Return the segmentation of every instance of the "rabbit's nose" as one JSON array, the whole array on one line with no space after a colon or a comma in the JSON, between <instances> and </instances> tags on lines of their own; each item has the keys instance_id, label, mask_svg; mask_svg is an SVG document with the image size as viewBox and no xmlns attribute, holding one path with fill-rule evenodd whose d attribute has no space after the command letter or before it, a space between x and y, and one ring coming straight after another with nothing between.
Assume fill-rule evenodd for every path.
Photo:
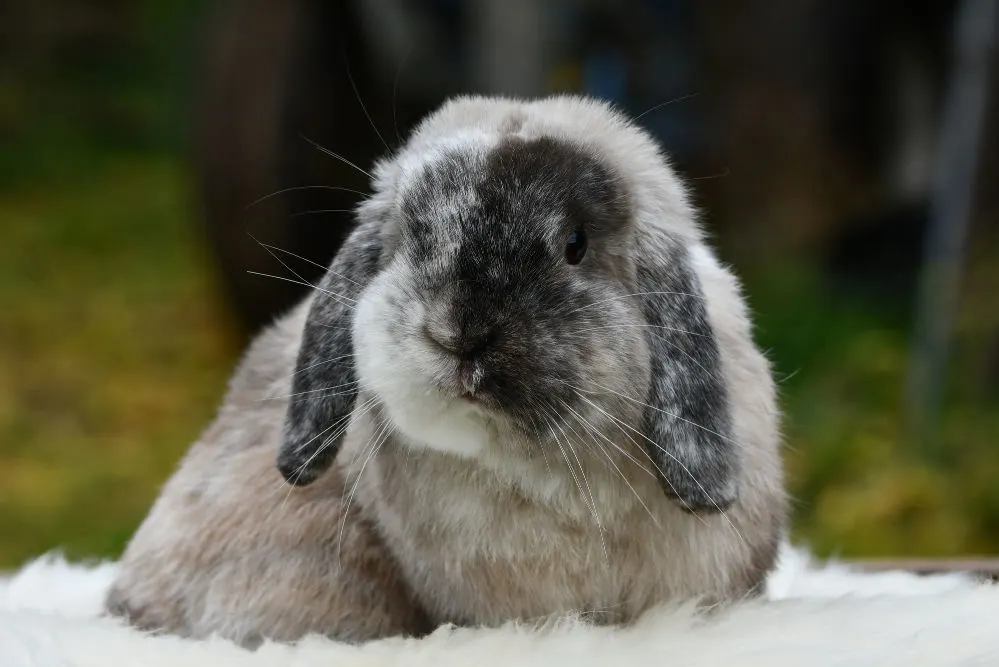
<instances>
[{"instance_id":1,"label":"rabbit's nose","mask_svg":"<svg viewBox=\"0 0 999 667\"><path fill-rule=\"evenodd\" d=\"M496 328L488 326L478 326L461 329L446 325L434 319L428 319L424 325L424 332L427 339L440 348L449 353L464 359L472 359L479 356L486 350L495 343L497 336Z\"/></svg>"}]
</instances>

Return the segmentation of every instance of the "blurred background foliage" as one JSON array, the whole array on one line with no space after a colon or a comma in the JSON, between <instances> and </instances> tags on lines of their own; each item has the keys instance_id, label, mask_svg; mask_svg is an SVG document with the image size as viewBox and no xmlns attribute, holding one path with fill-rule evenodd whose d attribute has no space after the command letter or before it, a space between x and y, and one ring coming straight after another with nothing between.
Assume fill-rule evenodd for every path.
<instances>
[{"instance_id":1,"label":"blurred background foliage","mask_svg":"<svg viewBox=\"0 0 999 667\"><path fill-rule=\"evenodd\" d=\"M202 222L212 196L194 151L196 87L205 69L204 33L212 3L204 0L120 0L0 2L0 468L0 567L10 567L56 547L75 557L116 557L188 446L212 417L247 336L263 316L241 317ZM887 224L881 253L866 239L847 246L847 255L871 254L866 265L846 273L827 262L835 237L814 235L794 246L786 237L809 213L828 218L829 199L857 201L834 190L818 197L807 166L821 159L736 142L728 154L690 146L689 136L712 135L697 124L724 97L707 93L699 104L680 101L657 129L691 183L725 257L744 278L761 345L774 361L784 410L789 482L795 501L795 539L823 554L858 556L932 556L999 552L999 401L996 390L999 265L995 224L978 224L962 281L961 304L938 426L922 441L906 431L904 392L912 330L913 283L885 291L876 288L897 276L876 272L858 286L850 282L913 235ZM614 60L574 66L571 59L554 63L543 86L579 90L593 71L613 72ZM793 144L813 137L795 124L793 100L770 93L759 123L785 127ZM757 191L758 209L746 209L726 194L759 182L780 183L784 198ZM202 147L243 161L243 153L212 142L210 121L200 127ZM235 98L214 109L223 124L241 113ZM648 92L628 99L638 113L662 101ZM690 73L670 84L682 94L702 87ZM352 154L328 135L323 143L363 163L375 156ZM372 111L376 118L395 115L395 95ZM242 207L278 188L262 186L238 201ZM450 84L425 92L421 104L432 107ZM254 60L237 67L254 92ZM260 277L242 292L265 295L269 285ZM262 142L270 131L267 114L255 116ZM335 100L358 114L354 95ZM248 222L234 214L233 226L244 236ZM861 177L839 179L850 193ZM311 100L322 96L320 88L306 86ZM338 52L330 60L335 71L344 61ZM286 215L277 219L281 225L300 224ZM773 174L769 182L745 168ZM261 48L264 61L278 57Z\"/></svg>"}]
</instances>

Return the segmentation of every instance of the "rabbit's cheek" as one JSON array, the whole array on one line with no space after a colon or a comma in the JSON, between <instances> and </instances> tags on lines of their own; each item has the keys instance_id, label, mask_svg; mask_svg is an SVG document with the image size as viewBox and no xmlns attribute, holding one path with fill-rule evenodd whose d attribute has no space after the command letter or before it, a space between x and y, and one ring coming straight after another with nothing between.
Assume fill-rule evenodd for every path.
<instances>
[{"instance_id":1,"label":"rabbit's cheek","mask_svg":"<svg viewBox=\"0 0 999 667\"><path fill-rule=\"evenodd\" d=\"M354 321L354 343L358 373L362 389L372 393L380 405L383 413L402 436L401 441L415 447L428 448L468 457L475 457L487 446L492 436L492 426L477 407L441 393L435 378L435 361L419 332L423 316L423 307L417 300L409 300L393 286L394 280L388 275L375 280L356 305Z\"/></svg>"}]
</instances>

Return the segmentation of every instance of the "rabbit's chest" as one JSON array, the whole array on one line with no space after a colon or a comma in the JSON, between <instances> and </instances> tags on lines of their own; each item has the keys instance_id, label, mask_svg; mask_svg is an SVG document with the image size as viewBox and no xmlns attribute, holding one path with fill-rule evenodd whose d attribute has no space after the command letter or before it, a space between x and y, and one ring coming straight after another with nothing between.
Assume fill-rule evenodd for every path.
<instances>
[{"instance_id":1,"label":"rabbit's chest","mask_svg":"<svg viewBox=\"0 0 999 667\"><path fill-rule=\"evenodd\" d=\"M536 521L513 525L518 516L513 513L507 522L496 522L488 532L458 529L439 537L435 546L421 540L421 536L411 533L410 548L423 555L409 568L408 579L419 589L424 603L438 620L461 623L498 624L511 619L534 619L551 614L577 612L589 613L597 621L615 622L627 620L646 606L653 589L654 568L635 569L633 554L624 554L619 542L608 546L605 554L599 535L579 527L574 531ZM562 534L545 534L551 530L562 530Z\"/></svg>"},{"instance_id":2,"label":"rabbit's chest","mask_svg":"<svg viewBox=\"0 0 999 667\"><path fill-rule=\"evenodd\" d=\"M387 481L372 500L387 541L416 596L436 621L469 624L497 624L512 619L534 619L555 613L584 612L595 621L618 622L628 620L661 598L664 592L662 573L663 554L633 518L600 518L600 512L585 511L568 516L509 492L481 486L475 478L434 483L422 475L419 482L396 482L390 491Z\"/></svg>"}]
</instances>

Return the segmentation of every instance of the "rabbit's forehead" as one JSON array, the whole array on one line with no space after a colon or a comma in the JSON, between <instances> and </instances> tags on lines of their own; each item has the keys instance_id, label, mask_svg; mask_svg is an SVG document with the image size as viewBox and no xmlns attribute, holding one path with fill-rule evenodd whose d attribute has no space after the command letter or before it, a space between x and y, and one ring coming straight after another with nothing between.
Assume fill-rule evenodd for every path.
<instances>
[{"instance_id":1,"label":"rabbit's forehead","mask_svg":"<svg viewBox=\"0 0 999 667\"><path fill-rule=\"evenodd\" d=\"M527 139L512 135L490 141L489 137L472 135L455 141L435 146L419 159L411 158L405 168L398 199L406 222L442 240L465 241L479 229L494 235L541 236L564 234L565 223L586 226L591 233L609 233L626 224L628 211L621 181L593 150L585 145L550 136Z\"/></svg>"}]
</instances>

